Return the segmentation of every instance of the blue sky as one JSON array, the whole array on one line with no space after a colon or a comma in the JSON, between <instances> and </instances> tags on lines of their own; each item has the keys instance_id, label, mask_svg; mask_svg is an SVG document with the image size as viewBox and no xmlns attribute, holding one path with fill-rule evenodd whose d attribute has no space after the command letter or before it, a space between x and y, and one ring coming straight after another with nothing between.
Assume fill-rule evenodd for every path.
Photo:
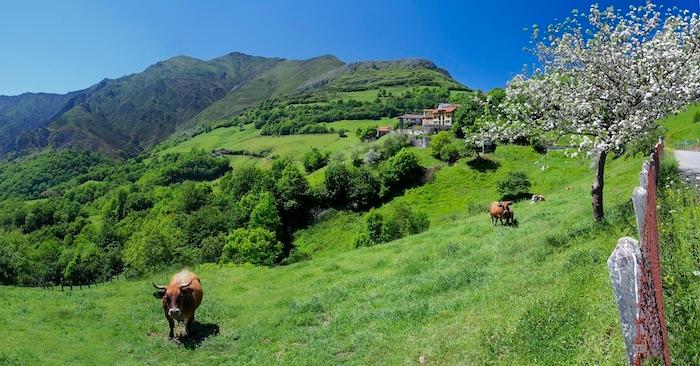
<instances>
[{"instance_id":1,"label":"blue sky","mask_svg":"<svg viewBox=\"0 0 700 366\"><path fill-rule=\"evenodd\" d=\"M587 9L592 1L489 0L471 1L302 1L190 1L168 0L140 1L26 1L0 0L0 95L13 95L28 91L63 92L85 88L106 77L113 78L143 70L149 65L176 55L187 55L207 60L234 51L263 56L303 59L330 53L347 62L360 60L417 57L428 58L449 71L456 79L469 86L486 90L502 85L532 59L523 50L530 34L522 30L534 24L548 24L569 14L572 8ZM662 1L698 12L700 7L697 0ZM599 4L623 6L642 3L637 1L608 0Z\"/></svg>"}]
</instances>

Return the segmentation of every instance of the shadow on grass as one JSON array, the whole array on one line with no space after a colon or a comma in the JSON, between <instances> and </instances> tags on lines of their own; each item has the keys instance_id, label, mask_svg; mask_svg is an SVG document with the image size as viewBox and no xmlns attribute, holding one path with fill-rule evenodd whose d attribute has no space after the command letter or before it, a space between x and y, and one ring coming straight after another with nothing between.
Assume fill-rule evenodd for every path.
<instances>
[{"instance_id":1,"label":"shadow on grass","mask_svg":"<svg viewBox=\"0 0 700 366\"><path fill-rule=\"evenodd\" d=\"M501 197L502 202L503 201L508 201L517 202L525 200L529 200L532 196L534 194L527 192L520 192L522 193L514 194L507 194Z\"/></svg>"},{"instance_id":2,"label":"shadow on grass","mask_svg":"<svg viewBox=\"0 0 700 366\"><path fill-rule=\"evenodd\" d=\"M483 173L496 170L500 167L500 163L496 161L489 159L481 157L476 158L471 160L466 163L471 168Z\"/></svg>"},{"instance_id":3,"label":"shadow on grass","mask_svg":"<svg viewBox=\"0 0 700 366\"><path fill-rule=\"evenodd\" d=\"M195 349L199 347L203 341L210 337L219 335L220 329L217 324L206 323L202 323L195 321L192 325L191 333L189 337L183 335L183 336L178 337L178 340L182 345L184 347L191 350Z\"/></svg>"}]
</instances>

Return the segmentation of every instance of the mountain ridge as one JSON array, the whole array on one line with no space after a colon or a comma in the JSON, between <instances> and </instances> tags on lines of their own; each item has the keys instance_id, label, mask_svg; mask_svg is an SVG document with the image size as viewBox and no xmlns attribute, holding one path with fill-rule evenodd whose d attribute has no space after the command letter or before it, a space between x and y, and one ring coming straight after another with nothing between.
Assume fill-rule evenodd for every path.
<instances>
[{"instance_id":1,"label":"mountain ridge","mask_svg":"<svg viewBox=\"0 0 700 366\"><path fill-rule=\"evenodd\" d=\"M0 151L4 156L48 147L57 149L74 148L100 151L115 157L127 157L136 155L154 146L178 131L236 115L270 98L277 98L296 93L322 90L339 91L356 90L402 84L415 86L448 85L455 88L464 87L449 76L448 72L426 59L409 59L385 61L365 61L346 63L329 54L302 60L296 60L249 55L239 52L233 52L207 60L181 55L157 62L141 71L112 79L106 78L88 88L63 94L41 93L26 93L16 96L0 96ZM382 72L393 73L391 80L384 80Z\"/></svg>"}]
</instances>

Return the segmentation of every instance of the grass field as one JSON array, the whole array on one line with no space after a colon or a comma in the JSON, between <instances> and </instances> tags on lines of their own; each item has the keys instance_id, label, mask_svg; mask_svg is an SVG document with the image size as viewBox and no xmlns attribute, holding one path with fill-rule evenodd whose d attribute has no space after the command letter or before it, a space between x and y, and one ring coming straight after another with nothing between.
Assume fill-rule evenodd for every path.
<instances>
[{"instance_id":1,"label":"grass field","mask_svg":"<svg viewBox=\"0 0 700 366\"><path fill-rule=\"evenodd\" d=\"M341 239L356 231L359 214L331 213L332 230L319 226L308 229L317 240L303 247L318 255L306 262L278 268L232 268L206 265L195 268L202 278L206 295L198 316L200 337L183 344L166 340L167 326L157 301L151 297L150 281L165 282L167 272L138 280L122 280L91 289L61 292L38 289L5 289L9 306L0 315L7 337L0 350L0 360L8 364L280 364L414 364L422 354L432 364L584 364L591 360L607 365L620 364L625 356L605 261L619 236L634 232L628 198L637 179L638 159L611 161L608 172L607 205L611 223L600 228L591 224L588 188L591 178L584 163L552 155L546 163L553 167L538 174L542 157L523 147L499 147L493 158L501 163L500 169L482 175L462 162L442 169L434 181L399 198L423 208L430 207L431 229L422 234L376 247L354 250ZM486 213L466 209L467 202L479 205L493 198L492 181L514 167L529 171L536 190L547 196L547 202L539 205L516 204L519 227L492 227Z\"/></svg>"},{"instance_id":2,"label":"grass field","mask_svg":"<svg viewBox=\"0 0 700 366\"><path fill-rule=\"evenodd\" d=\"M693 105L673 116L667 117L663 125L669 130L666 135L668 146L675 147L681 149L700 149L700 123L695 123L693 120L696 113L700 112L700 105Z\"/></svg>"},{"instance_id":3,"label":"grass field","mask_svg":"<svg viewBox=\"0 0 700 366\"><path fill-rule=\"evenodd\" d=\"M433 160L427 150L415 150L425 165L439 167L430 183L411 189L379 209L384 210L402 201L429 214L431 229L421 234L370 248L355 249L351 241L363 224L363 214L332 210L324 213L317 223L295 234L295 243L311 260L275 268L235 267L204 265L193 268L202 278L206 298L198 312L195 338L179 341L167 341L167 327L159 302L152 297L151 282L163 283L177 267L139 279L123 279L88 289L61 292L27 288L1 288L7 300L0 317L5 336L0 345L0 365L167 364L220 365L415 364L422 355L430 365L623 365L625 351L605 261L620 236L637 235L629 195L638 181L641 158L609 159L605 187L607 223L596 226L591 220L590 191L592 176L587 158L567 158L555 151L541 156L528 147L499 146L488 164L475 165L464 159L449 167ZM675 360L694 360L696 299L699 288L690 274L697 265L692 259L694 226L676 220L662 235L675 235L673 251L661 253L665 262L674 257L664 281L672 281L668 316ZM313 146L342 151L352 144L353 135L339 142L336 135L261 137L256 130L231 128L212 131L172 149L233 147L250 149L270 147L282 154L296 155ZM535 206L523 201L514 205L518 227L492 227L484 207L497 196L495 183L510 170L525 170L533 184L531 191L545 195L546 201ZM675 132L688 127L681 118L693 118L690 111L665 121L671 142L698 131ZM323 169L309 176L314 185L322 184ZM372 123L377 121L344 121L336 124ZM664 216L675 209L662 208ZM673 198L682 205L687 199Z\"/></svg>"},{"instance_id":4,"label":"grass field","mask_svg":"<svg viewBox=\"0 0 700 366\"><path fill-rule=\"evenodd\" d=\"M221 128L202 134L172 147L162 150L160 154L179 152L187 152L193 149L202 149L207 151L224 148L235 150L247 150L253 152L269 150L269 157L274 155L290 157L298 160L313 147L329 152L346 151L351 147L358 145L360 141L355 135L355 130L369 126L393 125L395 119L386 118L379 120L345 120L325 124L329 127L348 130L347 137L341 137L337 134L319 134L272 136L263 136L251 126L246 126L246 130L240 131L238 127Z\"/></svg>"}]
</instances>

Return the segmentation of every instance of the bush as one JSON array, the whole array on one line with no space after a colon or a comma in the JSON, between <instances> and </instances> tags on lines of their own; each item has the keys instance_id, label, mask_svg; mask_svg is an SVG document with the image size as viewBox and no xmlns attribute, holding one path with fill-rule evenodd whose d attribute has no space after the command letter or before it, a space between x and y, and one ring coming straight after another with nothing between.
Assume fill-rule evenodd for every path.
<instances>
[{"instance_id":1,"label":"bush","mask_svg":"<svg viewBox=\"0 0 700 366\"><path fill-rule=\"evenodd\" d=\"M331 203L336 204L341 204L347 202L348 193L350 189L350 172L347 166L341 162L332 162L325 171L325 179L324 184Z\"/></svg>"},{"instance_id":2,"label":"bush","mask_svg":"<svg viewBox=\"0 0 700 366\"><path fill-rule=\"evenodd\" d=\"M363 159L362 160L363 163L369 165L375 165L382 161L382 154L379 152L374 148L370 148L364 155Z\"/></svg>"},{"instance_id":3,"label":"bush","mask_svg":"<svg viewBox=\"0 0 700 366\"><path fill-rule=\"evenodd\" d=\"M181 232L172 222L168 217L158 217L158 218L146 220L141 226L130 238L125 245L124 252L124 261L128 267L138 273L142 273L148 270L152 270L160 266L174 262L177 258L177 249L184 241Z\"/></svg>"},{"instance_id":4,"label":"bush","mask_svg":"<svg viewBox=\"0 0 700 366\"><path fill-rule=\"evenodd\" d=\"M250 216L249 227L252 228L262 228L274 233L277 233L281 227L281 219L277 210L275 198L268 192L261 194L258 201L253 208Z\"/></svg>"},{"instance_id":5,"label":"bush","mask_svg":"<svg viewBox=\"0 0 700 366\"><path fill-rule=\"evenodd\" d=\"M693 122L696 123L700 122L700 111L696 111L693 118Z\"/></svg>"},{"instance_id":6,"label":"bush","mask_svg":"<svg viewBox=\"0 0 700 366\"><path fill-rule=\"evenodd\" d=\"M426 214L421 212L414 212L407 204L397 204L391 208L386 216L381 214L375 210L370 211L365 218L365 230L357 235L354 240L355 247L370 246L399 239L406 236L418 234L428 229L429 222Z\"/></svg>"},{"instance_id":7,"label":"bush","mask_svg":"<svg viewBox=\"0 0 700 366\"><path fill-rule=\"evenodd\" d=\"M320 151L314 147L308 152L304 155L303 160L303 164L305 169L307 173L311 173L323 167L328 163L329 153L324 153Z\"/></svg>"},{"instance_id":8,"label":"bush","mask_svg":"<svg viewBox=\"0 0 700 366\"><path fill-rule=\"evenodd\" d=\"M257 265L273 265L282 254L283 246L276 238L275 234L263 228L252 228L250 229L236 229L228 236L227 241L223 248L220 261L223 263L233 263L240 264L249 263Z\"/></svg>"},{"instance_id":9,"label":"bush","mask_svg":"<svg viewBox=\"0 0 700 366\"><path fill-rule=\"evenodd\" d=\"M365 128L358 128L356 131L356 136L362 141L370 141L376 139L377 135L377 126L369 126Z\"/></svg>"},{"instance_id":10,"label":"bush","mask_svg":"<svg viewBox=\"0 0 700 366\"><path fill-rule=\"evenodd\" d=\"M220 157L212 157L207 153L203 151L193 151L186 154L168 154L162 158L167 165L162 169L160 183L167 185L182 182L188 180L198 181L213 180L222 176L231 169L227 159Z\"/></svg>"},{"instance_id":11,"label":"bush","mask_svg":"<svg viewBox=\"0 0 700 366\"><path fill-rule=\"evenodd\" d=\"M383 230L383 236L386 241L392 241L403 237L420 233L428 229L429 225L429 222L426 214L422 212L415 212L406 204L401 203L394 206L392 210L390 210L385 219Z\"/></svg>"},{"instance_id":12,"label":"bush","mask_svg":"<svg viewBox=\"0 0 700 366\"><path fill-rule=\"evenodd\" d=\"M395 155L405 147L410 146L410 139L408 135L403 133L399 134L392 134L385 137L383 141L379 150L383 160L389 159Z\"/></svg>"},{"instance_id":13,"label":"bush","mask_svg":"<svg viewBox=\"0 0 700 366\"><path fill-rule=\"evenodd\" d=\"M379 201L379 196L381 187L381 183L377 177L366 167L363 166L352 170L349 186L348 195L348 201L352 208L359 210L363 210L376 205Z\"/></svg>"},{"instance_id":14,"label":"bush","mask_svg":"<svg viewBox=\"0 0 700 366\"><path fill-rule=\"evenodd\" d=\"M497 189L503 200L516 200L528 197L530 193L531 184L525 172L519 171L511 171L501 180L497 184Z\"/></svg>"},{"instance_id":15,"label":"bush","mask_svg":"<svg viewBox=\"0 0 700 366\"><path fill-rule=\"evenodd\" d=\"M236 201L248 193L256 193L271 190L274 185L274 180L270 173L259 168L251 164L244 164L222 178L220 185L221 190L224 195L229 196ZM283 164L282 169L288 165L281 159L273 161L273 172L279 161Z\"/></svg>"},{"instance_id":16,"label":"bush","mask_svg":"<svg viewBox=\"0 0 700 366\"><path fill-rule=\"evenodd\" d=\"M227 238L225 234L220 234L218 235L209 237L202 240L201 247L201 260L204 262L208 262L215 263L219 261L224 247L227 242Z\"/></svg>"},{"instance_id":17,"label":"bush","mask_svg":"<svg viewBox=\"0 0 700 366\"><path fill-rule=\"evenodd\" d=\"M547 153L547 145L545 140L539 137L532 137L529 139L529 143L532 147L534 151L540 154L544 154Z\"/></svg>"},{"instance_id":18,"label":"bush","mask_svg":"<svg viewBox=\"0 0 700 366\"><path fill-rule=\"evenodd\" d=\"M418 183L423 173L423 167L419 164L418 159L412 151L405 149L380 165L379 174L382 185L381 196L386 197Z\"/></svg>"},{"instance_id":19,"label":"bush","mask_svg":"<svg viewBox=\"0 0 700 366\"><path fill-rule=\"evenodd\" d=\"M433 136L430 144L431 150L431 155L437 159L451 164L459 160L462 156L466 155L466 145L454 139L450 133L446 131L443 131Z\"/></svg>"}]
</instances>

